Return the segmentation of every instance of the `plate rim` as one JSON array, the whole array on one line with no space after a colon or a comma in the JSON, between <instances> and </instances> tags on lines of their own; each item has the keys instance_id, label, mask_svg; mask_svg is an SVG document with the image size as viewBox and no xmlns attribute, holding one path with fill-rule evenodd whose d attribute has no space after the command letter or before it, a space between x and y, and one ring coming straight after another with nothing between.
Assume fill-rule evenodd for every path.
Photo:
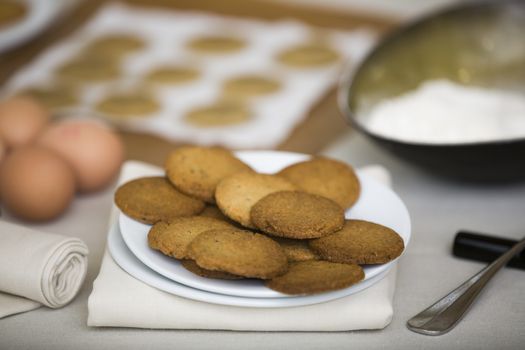
<instances>
[{"instance_id":1,"label":"plate rim","mask_svg":"<svg viewBox=\"0 0 525 350\"><path fill-rule=\"evenodd\" d=\"M121 235L117 219L112 221L114 221L109 230L107 242L108 251L115 263L122 269L131 276L156 289L180 297L206 303L221 305L254 308L284 308L306 306L327 302L343 298L363 291L375 285L387 276L395 265L397 261L386 270L374 277L374 280L369 285L365 285L359 290L351 294L344 294L341 290L313 295L299 296L294 296L290 298L256 298L232 296L221 294L208 292L203 290L193 288L173 281L157 273L149 268L136 258L126 245Z\"/></svg>"}]
</instances>

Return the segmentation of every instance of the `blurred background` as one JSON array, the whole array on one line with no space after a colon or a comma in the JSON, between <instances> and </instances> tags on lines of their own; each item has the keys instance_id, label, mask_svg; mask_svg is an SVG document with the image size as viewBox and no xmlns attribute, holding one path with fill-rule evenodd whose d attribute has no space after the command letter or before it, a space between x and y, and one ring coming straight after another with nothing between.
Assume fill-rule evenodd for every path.
<instances>
[{"instance_id":1,"label":"blurred background","mask_svg":"<svg viewBox=\"0 0 525 350\"><path fill-rule=\"evenodd\" d=\"M191 144L239 149L273 149L315 154L354 133L364 134L385 149L431 172L469 180L520 180L525 174L525 165L515 157L525 157L525 133L523 92L525 52L525 6L518 0L467 2L447 0L412 1L358 0L260 0L242 1L130 0L124 1L4 0L0 1L0 162L0 189L5 203L15 212L37 220L52 217L68 205L75 192L95 192L111 184L126 158L162 165L168 153L177 146ZM41 212L24 209L39 200L31 194L56 186L56 209ZM46 169L47 180L39 186L33 178L37 164Z\"/></svg>"},{"instance_id":2,"label":"blurred background","mask_svg":"<svg viewBox=\"0 0 525 350\"><path fill-rule=\"evenodd\" d=\"M344 63L356 64L377 39L400 24L454 2L449 0L415 1L310 0L200 1L157 0L151 1L130 0L125 2L60 0L22 1L2 1L3 30L0 34L0 77L4 97L29 92L51 107L55 115L96 115L101 109L85 107L100 103L109 90L141 90L156 95L153 102L142 94L144 112L158 116L147 122L140 118L105 118L122 132L128 157L160 164L173 143L195 141L206 144L221 144L233 148L274 148L316 153L348 128L340 117L335 101L334 86L341 73ZM247 25L229 21L225 18L248 20L247 36L256 43L252 53L226 62L225 55L216 54L217 62L205 57L188 56L185 52L164 53L154 49L142 54L137 50L134 57L124 57L119 72L114 74L93 66L101 63L82 61L89 73L75 72L76 67L62 68L78 75L87 74L90 78L59 79L50 76L69 62L77 63L79 40L88 47L86 41L133 31L134 23L127 22L120 10L115 10L115 5L135 11L132 15L146 21L158 15L165 16L169 13L180 17L163 28L149 28L150 34L140 30L134 36L153 35L146 39L147 47L153 40L158 45L164 45L158 36L173 35L171 45L190 40L201 28L219 26L222 30L230 26ZM210 124L208 113L217 113L216 109L209 111L204 107L215 106L219 93L209 86L222 84L216 81L262 74L285 77L286 84L279 82L282 98L261 98L247 107L238 107L239 103L221 104L222 119L229 119L223 127L205 128L202 124ZM325 41L341 56L336 68L320 65L290 73L265 61L252 60L254 55L275 56L288 48L318 40L325 33ZM198 72L205 83L196 89L197 93L183 91L180 86L168 96L160 96L145 84L128 81L164 65L173 58L172 63L206 65L205 72ZM267 142L255 142L259 135L246 125L234 122L250 118L258 120L278 113L287 114L279 119L280 123L253 123L253 128L271 128L276 135ZM160 100L186 99L188 95L202 97L181 110ZM196 110L198 122L190 124L170 122L175 113L180 118ZM213 16L194 20L198 23L176 25L177 21L191 21L192 14ZM107 26L108 17L119 16L120 25ZM296 106L282 108L290 98L297 99ZM294 96L295 85L306 91L300 96ZM161 34L169 26L173 27L173 33ZM243 60L245 67L236 70L239 60ZM103 75L102 79L91 79L95 74ZM221 76L216 70L229 71ZM163 113L172 115L163 118Z\"/></svg>"}]
</instances>

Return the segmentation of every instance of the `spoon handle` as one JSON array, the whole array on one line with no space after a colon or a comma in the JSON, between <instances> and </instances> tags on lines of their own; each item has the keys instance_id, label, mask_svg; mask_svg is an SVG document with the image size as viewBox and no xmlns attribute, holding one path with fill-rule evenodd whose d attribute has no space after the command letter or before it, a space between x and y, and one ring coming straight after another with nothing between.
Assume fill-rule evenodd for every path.
<instances>
[{"instance_id":1,"label":"spoon handle","mask_svg":"<svg viewBox=\"0 0 525 350\"><path fill-rule=\"evenodd\" d=\"M423 311L411 318L407 323L407 327L411 330L415 332L427 335L440 335L449 331L457 324L484 287L490 280L508 261L522 250L525 246L525 237L497 259L469 279L454 290Z\"/></svg>"}]
</instances>

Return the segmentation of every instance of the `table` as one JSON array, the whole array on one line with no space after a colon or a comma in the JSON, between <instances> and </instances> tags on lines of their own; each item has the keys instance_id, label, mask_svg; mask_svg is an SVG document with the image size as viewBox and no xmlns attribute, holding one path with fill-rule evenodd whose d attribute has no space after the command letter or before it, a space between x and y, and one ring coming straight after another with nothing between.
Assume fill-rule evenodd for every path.
<instances>
[{"instance_id":1,"label":"table","mask_svg":"<svg viewBox=\"0 0 525 350\"><path fill-rule=\"evenodd\" d=\"M344 348L367 349L521 349L525 340L525 302L522 296L525 285L525 271L506 268L491 282L462 322L451 332L439 337L429 337L410 332L404 325L407 319L443 295L483 267L481 263L454 258L450 253L453 236L458 229L468 229L497 234L518 239L524 234L525 222L525 183L484 186L450 181L427 174L393 157L356 133L346 133L321 153L350 162L356 166L375 163L384 165L392 172L394 189L406 203L413 221L413 240L400 262L392 323L385 330L323 333L272 332L186 331L87 328L86 324L87 314L87 301L93 281L97 274L105 244L106 226L112 199L112 188L98 194L82 196L75 201L71 209L61 220L46 224L30 225L38 229L81 237L90 247L90 260L87 279L79 296L67 307L57 310L44 308L0 320L0 349L36 348L41 349L144 349L205 349L209 348L252 349L288 348L309 349L339 349Z\"/></svg>"}]
</instances>

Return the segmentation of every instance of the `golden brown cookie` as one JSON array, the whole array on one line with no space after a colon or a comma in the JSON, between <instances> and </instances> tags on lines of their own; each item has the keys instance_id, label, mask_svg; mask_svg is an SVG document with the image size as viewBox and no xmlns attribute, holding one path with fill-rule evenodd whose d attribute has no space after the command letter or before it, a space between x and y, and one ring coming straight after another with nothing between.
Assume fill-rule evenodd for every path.
<instances>
[{"instance_id":1,"label":"golden brown cookie","mask_svg":"<svg viewBox=\"0 0 525 350\"><path fill-rule=\"evenodd\" d=\"M250 218L250 211L253 205L268 194L279 191L298 189L294 185L285 179L274 175L253 173L251 172L244 172L232 175L225 178L216 186L215 198L218 206L226 216L246 227L255 228Z\"/></svg>"},{"instance_id":2,"label":"golden brown cookie","mask_svg":"<svg viewBox=\"0 0 525 350\"><path fill-rule=\"evenodd\" d=\"M333 200L345 209L350 207L358 200L360 193L360 183L352 167L342 162L324 157L316 157L316 158L288 166L277 174L284 177L296 185L302 190L309 193L320 195Z\"/></svg>"},{"instance_id":3,"label":"golden brown cookie","mask_svg":"<svg viewBox=\"0 0 525 350\"><path fill-rule=\"evenodd\" d=\"M234 222L222 213L222 212L217 206L213 205L207 205L203 211L199 214L201 216L214 218L220 220L230 222Z\"/></svg>"},{"instance_id":4,"label":"golden brown cookie","mask_svg":"<svg viewBox=\"0 0 525 350\"><path fill-rule=\"evenodd\" d=\"M267 195L255 204L252 208L250 216L253 224L261 230L269 234L281 237L300 239L306 239L322 237L341 229L344 223L344 211L338 204L331 200L321 196L298 191L281 191Z\"/></svg>"},{"instance_id":5,"label":"golden brown cookie","mask_svg":"<svg viewBox=\"0 0 525 350\"><path fill-rule=\"evenodd\" d=\"M213 218L198 216L183 217L173 218L168 221L157 222L150 230L148 234L148 244L150 248L158 250L164 254L179 259L183 259L188 258L187 251L189 245L194 238L203 232L213 229L230 229L234 227L229 224Z\"/></svg>"},{"instance_id":6,"label":"golden brown cookie","mask_svg":"<svg viewBox=\"0 0 525 350\"><path fill-rule=\"evenodd\" d=\"M108 96L99 102L96 107L99 112L107 116L120 118L133 117L147 116L157 112L160 108L159 102L154 98L148 94L136 93L119 93Z\"/></svg>"},{"instance_id":7,"label":"golden brown cookie","mask_svg":"<svg viewBox=\"0 0 525 350\"><path fill-rule=\"evenodd\" d=\"M162 220L166 221L172 218L180 216L188 216L197 214L204 209L205 204L201 201L187 196L179 192L165 177L144 177L127 182L120 186L115 193L114 199L117 206L123 213L136 220L149 224L153 224Z\"/></svg>"},{"instance_id":8,"label":"golden brown cookie","mask_svg":"<svg viewBox=\"0 0 525 350\"><path fill-rule=\"evenodd\" d=\"M203 269L192 260L186 259L181 261L181 265L186 269L191 272L201 277L217 279L234 280L242 279L245 277L234 275L229 273L216 270L217 271Z\"/></svg>"},{"instance_id":9,"label":"golden brown cookie","mask_svg":"<svg viewBox=\"0 0 525 350\"><path fill-rule=\"evenodd\" d=\"M323 259L335 262L345 263L368 264L380 264L388 262L400 256L404 249L404 244L403 240L396 232L389 228L375 223L361 220L347 220L343 228L339 231L325 237L309 241L310 247L320 255Z\"/></svg>"},{"instance_id":10,"label":"golden brown cookie","mask_svg":"<svg viewBox=\"0 0 525 350\"><path fill-rule=\"evenodd\" d=\"M324 261L304 261L300 262L291 263L288 272L283 275L274 278L266 282L267 287L285 294L314 294L346 288L364 279L364 273L361 267L355 264L343 264Z\"/></svg>"},{"instance_id":11,"label":"golden brown cookie","mask_svg":"<svg viewBox=\"0 0 525 350\"><path fill-rule=\"evenodd\" d=\"M90 55L94 55L113 58L119 58L125 55L142 49L145 45L145 41L142 39L136 36L124 34L115 34L94 39L91 43L89 43L85 50Z\"/></svg>"},{"instance_id":12,"label":"golden brown cookie","mask_svg":"<svg viewBox=\"0 0 525 350\"><path fill-rule=\"evenodd\" d=\"M210 105L196 108L191 110L185 115L184 120L189 124L199 127L219 127L238 124L248 121L252 117L250 111L245 105L229 101L223 101Z\"/></svg>"},{"instance_id":13,"label":"golden brown cookie","mask_svg":"<svg viewBox=\"0 0 525 350\"><path fill-rule=\"evenodd\" d=\"M308 240L300 240L277 237L272 238L282 247L287 257L289 262L295 262L313 260L319 260L319 255L310 248L308 244Z\"/></svg>"},{"instance_id":14,"label":"golden brown cookie","mask_svg":"<svg viewBox=\"0 0 525 350\"><path fill-rule=\"evenodd\" d=\"M244 75L229 80L224 83L223 88L225 95L231 98L243 98L271 94L279 90L282 85L277 81L263 76L253 75Z\"/></svg>"},{"instance_id":15,"label":"golden brown cookie","mask_svg":"<svg viewBox=\"0 0 525 350\"><path fill-rule=\"evenodd\" d=\"M146 79L150 82L160 84L169 84L174 85L187 83L195 80L199 78L200 72L196 69L191 67L173 66L167 66L163 67L160 67L153 70L147 74Z\"/></svg>"},{"instance_id":16,"label":"golden brown cookie","mask_svg":"<svg viewBox=\"0 0 525 350\"><path fill-rule=\"evenodd\" d=\"M332 64L336 62L340 59L340 54L336 51L328 46L317 43L310 43L293 47L282 52L277 57L278 61L289 66L299 68L313 68L320 67Z\"/></svg>"},{"instance_id":17,"label":"golden brown cookie","mask_svg":"<svg viewBox=\"0 0 525 350\"><path fill-rule=\"evenodd\" d=\"M225 222L230 224L235 227L240 228L242 228L242 225L234 221L222 213L222 212L218 207L214 205L208 204L205 208L199 215L200 216L209 217L217 219Z\"/></svg>"},{"instance_id":18,"label":"golden brown cookie","mask_svg":"<svg viewBox=\"0 0 525 350\"><path fill-rule=\"evenodd\" d=\"M108 60L101 57L91 56L84 56L86 57L81 57L69 62L58 68L56 75L64 81L74 84L81 84L93 82L104 81L115 79L120 75L120 68L117 62Z\"/></svg>"},{"instance_id":19,"label":"golden brown cookie","mask_svg":"<svg viewBox=\"0 0 525 350\"><path fill-rule=\"evenodd\" d=\"M235 229L224 229L222 230L213 230L207 231L199 235L191 242L188 252L190 258L194 260L199 266L208 270L218 270L227 272L244 277L266 279L273 278L286 272L288 267L287 259L281 247L273 240L263 235L246 231Z\"/></svg>"},{"instance_id":20,"label":"golden brown cookie","mask_svg":"<svg viewBox=\"0 0 525 350\"><path fill-rule=\"evenodd\" d=\"M233 37L219 36L209 36L197 38L192 40L187 44L188 48L201 53L214 54L223 54L236 52L241 50L246 46L246 42L238 38Z\"/></svg>"},{"instance_id":21,"label":"golden brown cookie","mask_svg":"<svg viewBox=\"0 0 525 350\"><path fill-rule=\"evenodd\" d=\"M38 87L30 88L22 92L21 91L21 95L30 96L41 102L43 104L50 109L57 109L61 108L74 106L78 103L78 99L75 93L75 88L68 86L54 86L52 87Z\"/></svg>"},{"instance_id":22,"label":"golden brown cookie","mask_svg":"<svg viewBox=\"0 0 525 350\"><path fill-rule=\"evenodd\" d=\"M245 171L253 171L250 167L234 156L230 151L220 148L192 147L180 147L171 153L166 160L165 167L167 175L171 182L182 192L203 200L209 203L215 203L215 190L218 183L224 178L235 173Z\"/></svg>"}]
</instances>

